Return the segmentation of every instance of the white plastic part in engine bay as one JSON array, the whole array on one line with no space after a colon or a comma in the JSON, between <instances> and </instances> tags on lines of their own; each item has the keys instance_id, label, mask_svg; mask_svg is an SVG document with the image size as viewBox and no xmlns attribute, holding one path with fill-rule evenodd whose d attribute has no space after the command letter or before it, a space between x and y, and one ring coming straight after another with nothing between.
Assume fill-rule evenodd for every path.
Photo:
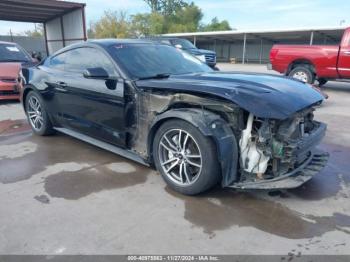
<instances>
[{"instance_id":1,"label":"white plastic part in engine bay","mask_svg":"<svg viewBox=\"0 0 350 262\"><path fill-rule=\"evenodd\" d=\"M267 168L268 160L269 162L270 157L266 156L261 150L257 148L256 143L252 138L252 131L254 119L254 115L250 112L247 122L246 130L245 128L242 132L242 136L239 143L240 147L241 157L241 162L243 166L244 171L251 173L254 173L260 175L265 173Z\"/></svg>"}]
</instances>

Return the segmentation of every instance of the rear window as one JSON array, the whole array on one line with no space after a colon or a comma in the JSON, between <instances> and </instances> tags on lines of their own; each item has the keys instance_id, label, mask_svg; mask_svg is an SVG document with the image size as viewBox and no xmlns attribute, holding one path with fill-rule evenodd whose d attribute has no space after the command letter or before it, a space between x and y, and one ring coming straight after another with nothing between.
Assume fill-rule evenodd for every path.
<instances>
[{"instance_id":1,"label":"rear window","mask_svg":"<svg viewBox=\"0 0 350 262\"><path fill-rule=\"evenodd\" d=\"M0 44L0 62L27 62L31 60L30 56L20 47L18 45L10 44Z\"/></svg>"}]
</instances>

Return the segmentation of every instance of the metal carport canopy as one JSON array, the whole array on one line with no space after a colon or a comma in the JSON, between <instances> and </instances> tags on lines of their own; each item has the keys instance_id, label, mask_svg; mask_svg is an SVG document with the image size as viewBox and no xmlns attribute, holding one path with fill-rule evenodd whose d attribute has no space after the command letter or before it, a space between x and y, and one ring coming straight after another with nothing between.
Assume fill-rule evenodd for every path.
<instances>
[{"instance_id":1,"label":"metal carport canopy","mask_svg":"<svg viewBox=\"0 0 350 262\"><path fill-rule=\"evenodd\" d=\"M63 1L51 0L0 0L0 20L23 22L42 23L44 24L45 37L47 52L51 53L67 45L77 41L83 41L87 39L86 31L85 10L85 3L80 3Z\"/></svg>"},{"instance_id":2,"label":"metal carport canopy","mask_svg":"<svg viewBox=\"0 0 350 262\"><path fill-rule=\"evenodd\" d=\"M245 63L246 51L248 43L256 42L256 43L260 44L260 50L262 50L263 42L268 43L271 45L275 43L291 43L314 44L315 39L313 38L321 36L324 38L330 39L336 42L337 39L340 38L345 27L320 27L318 28L298 28L276 29L254 30L239 30L221 31L201 32L179 33L175 33L163 34L163 36L170 37L176 37L185 38L192 41L195 45L199 42L214 42L214 50L217 42L218 41L229 43L238 42L242 42L242 63Z\"/></svg>"}]
</instances>

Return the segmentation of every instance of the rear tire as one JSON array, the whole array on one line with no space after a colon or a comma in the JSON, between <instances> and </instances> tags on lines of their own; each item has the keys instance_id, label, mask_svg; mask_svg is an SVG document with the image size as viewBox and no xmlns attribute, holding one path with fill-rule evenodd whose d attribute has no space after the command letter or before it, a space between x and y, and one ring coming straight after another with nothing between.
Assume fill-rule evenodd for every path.
<instances>
[{"instance_id":1,"label":"rear tire","mask_svg":"<svg viewBox=\"0 0 350 262\"><path fill-rule=\"evenodd\" d=\"M216 147L213 141L209 138L203 135L198 128L187 122L182 120L169 120L162 125L156 132L153 144L153 156L156 167L169 187L176 191L186 195L195 195L210 189L218 183L220 176L220 166L216 157Z\"/></svg>"},{"instance_id":2,"label":"rear tire","mask_svg":"<svg viewBox=\"0 0 350 262\"><path fill-rule=\"evenodd\" d=\"M48 135L54 134L54 130L51 122L48 115L42 99L40 95L33 91L30 91L26 97L25 102L25 111L33 132L37 135L43 136Z\"/></svg>"},{"instance_id":3,"label":"rear tire","mask_svg":"<svg viewBox=\"0 0 350 262\"><path fill-rule=\"evenodd\" d=\"M315 80L315 76L311 69L309 67L305 66L298 66L296 67L290 71L288 75L303 82L310 83L308 84L313 84Z\"/></svg>"}]
</instances>

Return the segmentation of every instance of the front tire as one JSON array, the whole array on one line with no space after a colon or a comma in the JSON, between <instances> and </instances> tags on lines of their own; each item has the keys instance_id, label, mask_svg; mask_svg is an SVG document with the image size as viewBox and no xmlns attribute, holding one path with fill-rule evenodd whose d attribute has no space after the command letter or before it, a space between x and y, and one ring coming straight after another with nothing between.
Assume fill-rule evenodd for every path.
<instances>
[{"instance_id":1,"label":"front tire","mask_svg":"<svg viewBox=\"0 0 350 262\"><path fill-rule=\"evenodd\" d=\"M315 80L315 76L314 74L309 67L305 66L298 66L296 67L287 74L291 77L292 77L306 83L313 84Z\"/></svg>"},{"instance_id":2,"label":"front tire","mask_svg":"<svg viewBox=\"0 0 350 262\"><path fill-rule=\"evenodd\" d=\"M217 159L216 148L213 141L201 133L199 129L187 122L182 120L169 120L162 125L158 130L155 136L153 144L153 155L156 168L161 174L166 183L174 190L183 194L190 195L195 195L208 190L218 183L220 176L220 167Z\"/></svg>"},{"instance_id":3,"label":"front tire","mask_svg":"<svg viewBox=\"0 0 350 262\"><path fill-rule=\"evenodd\" d=\"M54 129L53 128L42 99L40 95L33 91L30 91L26 97L25 102L25 109L28 120L34 133L41 136L49 135L54 133Z\"/></svg>"}]
</instances>

